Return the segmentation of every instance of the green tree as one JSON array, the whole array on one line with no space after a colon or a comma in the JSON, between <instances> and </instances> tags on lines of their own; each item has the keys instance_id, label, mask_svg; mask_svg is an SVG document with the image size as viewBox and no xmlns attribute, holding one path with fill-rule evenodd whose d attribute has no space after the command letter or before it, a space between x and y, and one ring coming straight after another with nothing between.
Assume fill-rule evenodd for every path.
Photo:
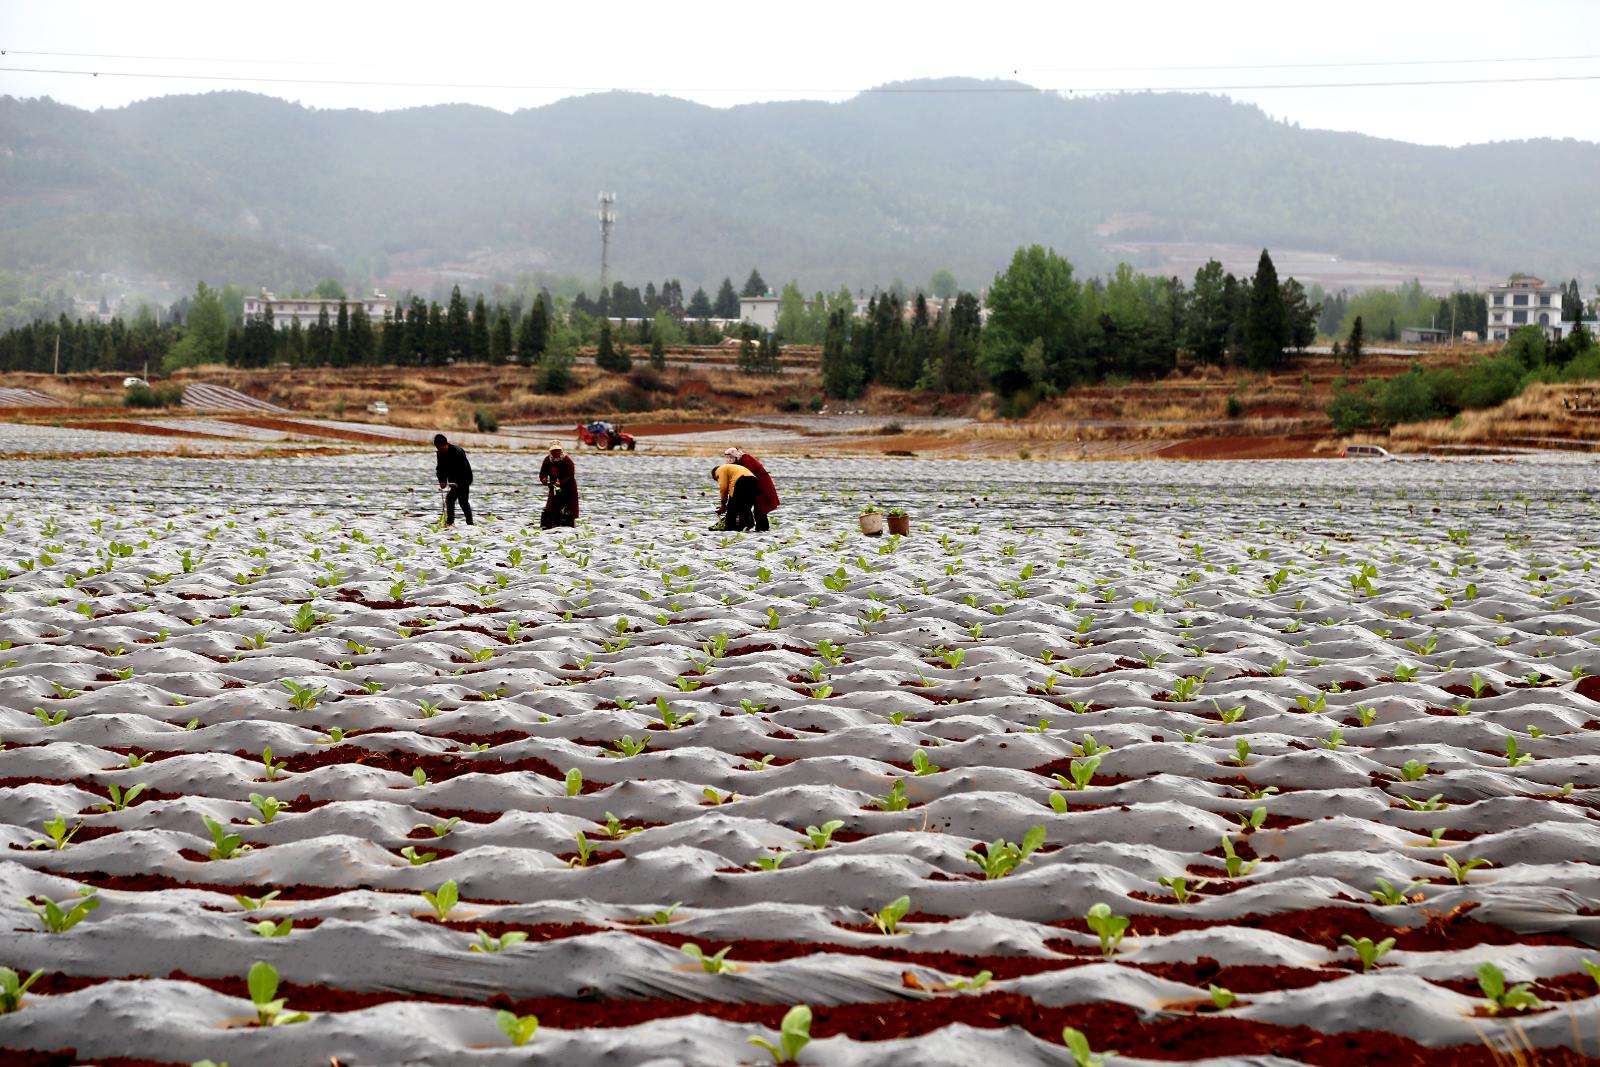
<instances>
[{"instance_id":1,"label":"green tree","mask_svg":"<svg viewBox=\"0 0 1600 1067\"><path fill-rule=\"evenodd\" d=\"M601 319L599 329L599 337L595 361L597 367L610 372L626 373L632 369L632 358L625 350L613 344L611 324L609 319Z\"/></svg>"},{"instance_id":2,"label":"green tree","mask_svg":"<svg viewBox=\"0 0 1600 1067\"><path fill-rule=\"evenodd\" d=\"M340 282L332 279L325 279L316 286L313 292L315 297L326 300L343 300L347 299L346 291Z\"/></svg>"},{"instance_id":3,"label":"green tree","mask_svg":"<svg viewBox=\"0 0 1600 1067\"><path fill-rule=\"evenodd\" d=\"M714 310L713 306L704 289L697 287L685 309L685 314L691 318L702 319L712 317ZM731 282L726 282L727 286L731 291Z\"/></svg>"},{"instance_id":4,"label":"green tree","mask_svg":"<svg viewBox=\"0 0 1600 1067\"><path fill-rule=\"evenodd\" d=\"M650 365L658 372L666 370L665 344L661 335L658 331L652 338L650 345ZM658 316L666 313L663 311L657 311Z\"/></svg>"},{"instance_id":5,"label":"green tree","mask_svg":"<svg viewBox=\"0 0 1600 1067\"><path fill-rule=\"evenodd\" d=\"M352 365L371 365L375 360L375 339L370 320L361 303L356 303L350 315L349 360Z\"/></svg>"},{"instance_id":6,"label":"green tree","mask_svg":"<svg viewBox=\"0 0 1600 1067\"><path fill-rule=\"evenodd\" d=\"M716 298L712 305L712 317L734 320L740 317L739 295L735 290L730 278L725 277L720 287Z\"/></svg>"},{"instance_id":7,"label":"green tree","mask_svg":"<svg viewBox=\"0 0 1600 1067\"><path fill-rule=\"evenodd\" d=\"M513 333L510 313L505 308L498 308L494 317L494 323L489 339L489 359L493 364L500 365L506 363L511 353L513 344Z\"/></svg>"},{"instance_id":8,"label":"green tree","mask_svg":"<svg viewBox=\"0 0 1600 1067\"><path fill-rule=\"evenodd\" d=\"M797 283L792 281L784 286L781 292L776 325L777 331L790 340L805 342L808 331L807 302Z\"/></svg>"},{"instance_id":9,"label":"green tree","mask_svg":"<svg viewBox=\"0 0 1600 1067\"><path fill-rule=\"evenodd\" d=\"M655 312L651 325L652 346L659 342L663 346L670 345L682 345L685 341L684 328L668 309L663 308Z\"/></svg>"},{"instance_id":10,"label":"green tree","mask_svg":"<svg viewBox=\"0 0 1600 1067\"><path fill-rule=\"evenodd\" d=\"M476 299L472 309L467 358L477 362L487 362L490 358L491 331L489 315L484 298L480 293Z\"/></svg>"},{"instance_id":11,"label":"green tree","mask_svg":"<svg viewBox=\"0 0 1600 1067\"><path fill-rule=\"evenodd\" d=\"M219 292L200 282L190 303L182 337L165 354L163 365L168 372L181 368L223 362L226 355L228 324Z\"/></svg>"},{"instance_id":12,"label":"green tree","mask_svg":"<svg viewBox=\"0 0 1600 1067\"><path fill-rule=\"evenodd\" d=\"M989 321L982 338L981 365L990 385L1003 395L1012 395L1037 383L1057 387L1064 387L1084 376L1078 319L1082 291L1069 262L1050 249L1035 245L1017 250L1008 269L996 277L989 294ZM1036 367L1024 368L1024 353L1035 340L1040 342Z\"/></svg>"},{"instance_id":13,"label":"green tree","mask_svg":"<svg viewBox=\"0 0 1600 1067\"><path fill-rule=\"evenodd\" d=\"M1364 336L1364 324L1362 315L1355 315L1341 356L1341 363L1347 367L1359 364L1363 356Z\"/></svg>"},{"instance_id":14,"label":"green tree","mask_svg":"<svg viewBox=\"0 0 1600 1067\"><path fill-rule=\"evenodd\" d=\"M1317 333L1317 323L1321 307L1310 303L1305 288L1292 276L1281 287L1287 343L1298 351L1313 343Z\"/></svg>"},{"instance_id":15,"label":"green tree","mask_svg":"<svg viewBox=\"0 0 1600 1067\"><path fill-rule=\"evenodd\" d=\"M334 332L330 345L330 365L337 367L347 366L350 361L350 322L348 304L342 299L339 304Z\"/></svg>"},{"instance_id":16,"label":"green tree","mask_svg":"<svg viewBox=\"0 0 1600 1067\"><path fill-rule=\"evenodd\" d=\"M1282 365L1289 334L1283 297L1274 265L1267 250L1263 248L1251 286L1245 333L1245 346L1240 354L1242 365L1259 370L1272 370Z\"/></svg>"},{"instance_id":17,"label":"green tree","mask_svg":"<svg viewBox=\"0 0 1600 1067\"><path fill-rule=\"evenodd\" d=\"M1183 343L1191 358L1200 364L1217 365L1222 363L1225 356L1229 329L1229 309L1224 286L1224 271L1221 263L1213 258L1197 270L1184 328Z\"/></svg>"},{"instance_id":18,"label":"green tree","mask_svg":"<svg viewBox=\"0 0 1600 1067\"><path fill-rule=\"evenodd\" d=\"M941 268L933 273L930 279L929 292L936 298L942 301L951 299L957 296L959 291L955 276L950 270Z\"/></svg>"},{"instance_id":19,"label":"green tree","mask_svg":"<svg viewBox=\"0 0 1600 1067\"><path fill-rule=\"evenodd\" d=\"M550 318L544 295L540 293L536 298L528 314L522 321L520 325L517 347L518 358L524 363L530 365L539 361L545 352L550 330Z\"/></svg>"},{"instance_id":20,"label":"green tree","mask_svg":"<svg viewBox=\"0 0 1600 1067\"><path fill-rule=\"evenodd\" d=\"M768 287L757 269L753 268L738 295L745 297L754 297L766 295Z\"/></svg>"},{"instance_id":21,"label":"green tree","mask_svg":"<svg viewBox=\"0 0 1600 1067\"><path fill-rule=\"evenodd\" d=\"M828 396L838 398L851 398L858 395L865 382L865 374L854 358L851 334L852 317L843 309L837 308L830 313L821 354L821 369L823 389Z\"/></svg>"},{"instance_id":22,"label":"green tree","mask_svg":"<svg viewBox=\"0 0 1600 1067\"><path fill-rule=\"evenodd\" d=\"M468 305L458 285L453 286L444 319L445 335L443 339L443 351L446 358L453 360L463 360L470 356L472 344L470 314Z\"/></svg>"}]
</instances>

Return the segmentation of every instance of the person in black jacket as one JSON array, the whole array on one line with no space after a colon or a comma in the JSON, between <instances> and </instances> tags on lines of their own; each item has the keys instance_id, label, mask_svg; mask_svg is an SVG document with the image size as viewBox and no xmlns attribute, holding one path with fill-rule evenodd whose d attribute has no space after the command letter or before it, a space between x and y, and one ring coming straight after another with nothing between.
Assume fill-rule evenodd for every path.
<instances>
[{"instance_id":1,"label":"person in black jacket","mask_svg":"<svg viewBox=\"0 0 1600 1067\"><path fill-rule=\"evenodd\" d=\"M459 446L450 444L444 434L436 434L433 440L437 451L436 474L441 490L448 489L445 501L445 525L450 526L454 524L455 506L459 501L467 525L474 525L469 498L470 489L473 479L473 472L465 452Z\"/></svg>"}]
</instances>

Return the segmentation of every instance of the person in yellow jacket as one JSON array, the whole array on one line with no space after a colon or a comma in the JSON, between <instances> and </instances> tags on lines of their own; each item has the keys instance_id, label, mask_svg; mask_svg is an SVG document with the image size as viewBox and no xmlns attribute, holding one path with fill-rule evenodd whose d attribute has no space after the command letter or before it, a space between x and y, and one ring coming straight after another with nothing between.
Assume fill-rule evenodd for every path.
<instances>
[{"instance_id":1,"label":"person in yellow jacket","mask_svg":"<svg viewBox=\"0 0 1600 1067\"><path fill-rule=\"evenodd\" d=\"M754 510L759 483L756 477L748 468L736 463L723 463L713 469L713 478L718 483L720 494L718 513L723 516L723 528L727 530L748 530L753 528L755 523Z\"/></svg>"}]
</instances>

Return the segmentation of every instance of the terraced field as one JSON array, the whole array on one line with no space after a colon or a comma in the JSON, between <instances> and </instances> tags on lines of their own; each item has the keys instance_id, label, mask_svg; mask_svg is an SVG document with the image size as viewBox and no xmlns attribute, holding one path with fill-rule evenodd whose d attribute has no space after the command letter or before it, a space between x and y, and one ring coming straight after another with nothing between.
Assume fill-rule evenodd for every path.
<instances>
[{"instance_id":1,"label":"terraced field","mask_svg":"<svg viewBox=\"0 0 1600 1067\"><path fill-rule=\"evenodd\" d=\"M1577 462L1076 464L770 460L786 501L766 537L711 532L705 462L646 456L580 456L585 523L575 531L538 532L531 460L482 456L475 498L488 523L439 531L427 456L370 455L321 459L12 461L0 559L0 964L36 981L0 1024L4 1062L307 1064L740 1064L778 1058L819 1065L1064 1064L1163 1062L1440 1064L1583 1061L1600 1050L1599 597L1593 572L1596 466ZM910 538L865 539L854 515L868 501L913 512Z\"/></svg>"}]
</instances>

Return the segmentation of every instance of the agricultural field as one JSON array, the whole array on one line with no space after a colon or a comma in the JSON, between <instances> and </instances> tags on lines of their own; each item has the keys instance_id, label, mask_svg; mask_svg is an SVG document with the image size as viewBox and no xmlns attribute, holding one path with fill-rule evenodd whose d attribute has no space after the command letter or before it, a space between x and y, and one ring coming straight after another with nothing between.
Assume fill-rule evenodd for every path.
<instances>
[{"instance_id":1,"label":"agricultural field","mask_svg":"<svg viewBox=\"0 0 1600 1067\"><path fill-rule=\"evenodd\" d=\"M12 459L0 515L0 1061L10 1064L555 1064L1078 1065L1155 1062L1273 1065L1579 1063L1600 1052L1600 586L1593 572L1599 467L1584 460L1194 463L768 460L786 501L767 536L712 532L707 460L641 455L580 455L584 520L576 531L538 531L534 459L477 454L479 526L439 530L430 456L384 454L289 459ZM855 522L865 503L911 511L910 537L867 539Z\"/></svg>"}]
</instances>

